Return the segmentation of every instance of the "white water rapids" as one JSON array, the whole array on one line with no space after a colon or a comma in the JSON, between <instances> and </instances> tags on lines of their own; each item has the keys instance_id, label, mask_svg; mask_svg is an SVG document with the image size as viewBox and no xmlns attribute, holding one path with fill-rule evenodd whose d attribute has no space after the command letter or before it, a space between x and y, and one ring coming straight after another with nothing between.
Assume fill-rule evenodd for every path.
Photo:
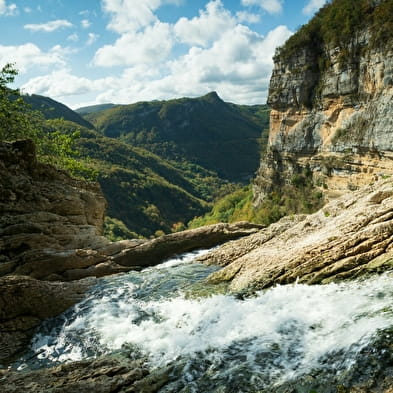
<instances>
[{"instance_id":1,"label":"white water rapids","mask_svg":"<svg viewBox=\"0 0 393 393\"><path fill-rule=\"evenodd\" d=\"M32 363L62 362L81 359L121 349L125 344L148 358L151 367L161 367L176 361L182 364L182 379L190 384L195 392L204 391L199 381L202 377L212 380L240 381L244 392L275 385L324 368L341 372L349 369L354 365L361 350L372 341L379 330L393 326L393 275L389 273L364 280L319 286L295 285L277 286L244 300L229 295L215 294L205 297L195 297L204 286L203 279L216 268L191 263L196 252L146 270L103 279L86 300L72 308L61 317L45 324L33 340L32 353L39 353ZM22 369L25 365L23 358L18 364Z\"/></svg>"}]
</instances>

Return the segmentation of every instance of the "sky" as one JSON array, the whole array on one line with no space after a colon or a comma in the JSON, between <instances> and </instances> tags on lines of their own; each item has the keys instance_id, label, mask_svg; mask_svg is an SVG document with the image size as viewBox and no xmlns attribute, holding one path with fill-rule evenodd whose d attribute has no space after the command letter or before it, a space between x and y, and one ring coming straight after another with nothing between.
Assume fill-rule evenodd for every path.
<instances>
[{"instance_id":1,"label":"sky","mask_svg":"<svg viewBox=\"0 0 393 393\"><path fill-rule=\"evenodd\" d=\"M48 96L73 108L104 103L127 104L136 102L200 96L215 90L224 101L249 105L265 103L273 64L272 58L276 47L281 45L324 4L326 0L0 0L0 68L7 63L15 63L18 75L13 86L20 88L23 93Z\"/></svg>"}]
</instances>

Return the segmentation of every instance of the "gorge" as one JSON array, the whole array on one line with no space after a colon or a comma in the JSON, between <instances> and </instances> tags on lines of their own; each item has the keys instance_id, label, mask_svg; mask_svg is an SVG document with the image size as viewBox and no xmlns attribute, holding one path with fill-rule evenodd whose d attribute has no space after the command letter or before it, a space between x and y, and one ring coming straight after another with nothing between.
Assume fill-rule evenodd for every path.
<instances>
[{"instance_id":1,"label":"gorge","mask_svg":"<svg viewBox=\"0 0 393 393\"><path fill-rule=\"evenodd\" d=\"M271 109L269 142L253 185L256 206L297 178L306 176L324 196L326 204L314 214L288 216L267 227L251 223L222 224L169 234L153 239L130 239L112 243L101 235L106 202L97 184L85 183L36 160L32 141L5 143L0 146L0 231L0 311L0 385L2 392L96 392L326 393L390 393L393 388L393 319L392 298L393 234L392 121L393 97L393 52L391 31L383 35L393 17L392 0L361 1L362 22L354 26L345 6L354 1L335 0L323 7L314 18L277 51L268 100ZM334 12L337 22L341 11L351 35L340 29L340 39L327 38L324 24Z\"/></svg>"}]
</instances>

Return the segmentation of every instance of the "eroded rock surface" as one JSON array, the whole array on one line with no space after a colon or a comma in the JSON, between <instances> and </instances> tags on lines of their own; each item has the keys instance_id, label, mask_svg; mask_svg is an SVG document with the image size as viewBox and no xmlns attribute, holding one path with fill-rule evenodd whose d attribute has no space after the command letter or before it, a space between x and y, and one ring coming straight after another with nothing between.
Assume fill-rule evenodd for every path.
<instances>
[{"instance_id":1,"label":"eroded rock surface","mask_svg":"<svg viewBox=\"0 0 393 393\"><path fill-rule=\"evenodd\" d=\"M6 276L0 278L0 363L6 363L16 354L23 349L28 343L33 334L35 329L44 319L58 315L82 299L85 293L95 281L94 279L86 279L71 283L51 282L45 282L23 276Z\"/></svg>"},{"instance_id":2,"label":"eroded rock surface","mask_svg":"<svg viewBox=\"0 0 393 393\"><path fill-rule=\"evenodd\" d=\"M231 281L230 287L235 291L251 287L258 289L264 288L277 284L286 284L296 282L314 284L327 282L334 280L357 277L362 274L393 269L393 184L391 180L386 180L334 200L316 213L308 216L287 218L249 237L228 243L201 258L204 263L217 263L226 267L210 276L210 282Z\"/></svg>"},{"instance_id":3,"label":"eroded rock surface","mask_svg":"<svg viewBox=\"0 0 393 393\"><path fill-rule=\"evenodd\" d=\"M122 355L112 355L96 359L70 363L51 368L25 372L5 371L0 371L0 383L1 391L5 393L23 393L27 392L44 393L110 393L114 392L125 393L150 393L157 392L169 379L168 369L150 375L148 370L144 364L144 360L132 360Z\"/></svg>"},{"instance_id":4,"label":"eroded rock surface","mask_svg":"<svg viewBox=\"0 0 393 393\"><path fill-rule=\"evenodd\" d=\"M391 41L380 47L372 44L373 29L357 29L341 47L335 47L321 41L317 44L305 44L289 55L279 49L274 58L274 68L270 83L268 102L271 108L268 150L264 155L254 185L255 203L261 202L270 191L289 182L298 174L311 172L314 183L325 195L329 200L381 178L393 174L392 158L393 154L393 119L391 115L393 108L393 54ZM348 55L348 47L350 52L356 55ZM373 7L378 7L375 1Z\"/></svg>"},{"instance_id":5,"label":"eroded rock surface","mask_svg":"<svg viewBox=\"0 0 393 393\"><path fill-rule=\"evenodd\" d=\"M88 247L93 248L109 243L106 239L101 236L106 205L98 184L84 182L73 179L63 172L57 170L51 166L36 162L35 147L29 139L12 143L1 143L0 148L0 275L15 272L21 263L35 258L37 250L59 251Z\"/></svg>"}]
</instances>

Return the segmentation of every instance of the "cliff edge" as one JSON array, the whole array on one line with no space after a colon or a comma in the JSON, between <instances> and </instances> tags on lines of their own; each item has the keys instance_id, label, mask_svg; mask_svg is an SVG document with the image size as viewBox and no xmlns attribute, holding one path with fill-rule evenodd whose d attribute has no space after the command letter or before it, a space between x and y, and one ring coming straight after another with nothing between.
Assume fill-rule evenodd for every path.
<instances>
[{"instance_id":1,"label":"cliff edge","mask_svg":"<svg viewBox=\"0 0 393 393\"><path fill-rule=\"evenodd\" d=\"M372 1L336 0L324 6L311 21L290 38L284 46L278 49L274 58L274 68L270 83L268 103L271 107L269 142L256 178L254 187L255 203L259 204L269 192L292 181L294 176L304 173L312 177L313 183L322 190L328 199L393 174L393 38L391 31L393 16L393 4L392 0Z\"/></svg>"}]
</instances>

